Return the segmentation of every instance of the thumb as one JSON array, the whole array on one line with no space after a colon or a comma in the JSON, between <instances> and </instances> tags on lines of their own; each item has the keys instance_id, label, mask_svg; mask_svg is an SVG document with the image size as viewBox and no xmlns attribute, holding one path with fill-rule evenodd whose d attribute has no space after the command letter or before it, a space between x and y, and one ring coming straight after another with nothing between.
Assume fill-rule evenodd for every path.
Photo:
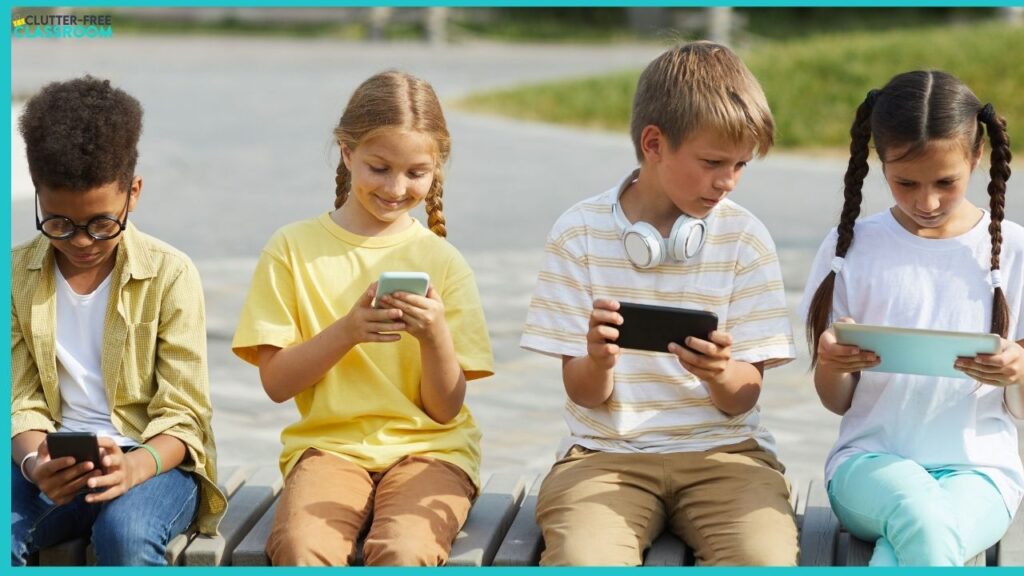
<instances>
[{"instance_id":1,"label":"thumb","mask_svg":"<svg viewBox=\"0 0 1024 576\"><path fill-rule=\"evenodd\" d=\"M358 304L362 307L369 307L371 306L377 291L378 282L372 282L359 300Z\"/></svg>"}]
</instances>

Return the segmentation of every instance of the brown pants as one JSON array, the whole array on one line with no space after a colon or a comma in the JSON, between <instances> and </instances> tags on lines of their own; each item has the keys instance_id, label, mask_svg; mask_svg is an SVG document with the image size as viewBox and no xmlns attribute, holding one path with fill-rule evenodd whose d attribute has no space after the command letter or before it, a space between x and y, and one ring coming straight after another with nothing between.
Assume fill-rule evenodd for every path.
<instances>
[{"instance_id":1,"label":"brown pants","mask_svg":"<svg viewBox=\"0 0 1024 576\"><path fill-rule=\"evenodd\" d=\"M345 459L309 448L287 477L277 508L266 550L273 565L349 565L354 561L358 537L366 531L363 548L364 564L388 566L439 565L446 563L454 539L465 520L475 494L475 487L464 471L452 464L435 459L410 455L382 472L371 473Z\"/></svg>"},{"instance_id":2,"label":"brown pants","mask_svg":"<svg viewBox=\"0 0 1024 576\"><path fill-rule=\"evenodd\" d=\"M751 440L705 452L658 454L629 454L597 452L576 446L553 467L540 488L536 515L546 546L541 559L541 565L639 565L651 543L666 527L693 549L699 565L776 566L796 565L798 547L795 520L789 501L789 489L780 463Z\"/></svg>"}]
</instances>

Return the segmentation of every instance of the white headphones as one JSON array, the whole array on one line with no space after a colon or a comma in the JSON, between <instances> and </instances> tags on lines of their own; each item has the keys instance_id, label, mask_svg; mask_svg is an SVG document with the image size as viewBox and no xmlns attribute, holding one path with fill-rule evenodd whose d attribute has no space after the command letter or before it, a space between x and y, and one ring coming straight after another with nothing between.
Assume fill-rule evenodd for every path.
<instances>
[{"instance_id":1,"label":"white headphones","mask_svg":"<svg viewBox=\"0 0 1024 576\"><path fill-rule=\"evenodd\" d=\"M641 221L630 223L625 217L620 204L621 195L628 185L635 181L635 172L625 180L620 188L613 206L613 213L617 223L623 231L622 242L628 258L635 267L645 269L657 267L666 261L666 256L673 261L682 262L696 256L703 246L707 232L707 226L704 220L682 214L673 225L668 238L664 238L656 228L649 223Z\"/></svg>"}]
</instances>

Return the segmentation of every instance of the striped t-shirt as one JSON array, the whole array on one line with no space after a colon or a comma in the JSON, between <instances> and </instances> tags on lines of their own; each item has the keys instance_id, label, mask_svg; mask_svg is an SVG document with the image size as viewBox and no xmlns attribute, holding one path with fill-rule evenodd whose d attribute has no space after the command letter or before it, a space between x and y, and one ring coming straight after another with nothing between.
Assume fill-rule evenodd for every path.
<instances>
[{"instance_id":1,"label":"striped t-shirt","mask_svg":"<svg viewBox=\"0 0 1024 576\"><path fill-rule=\"evenodd\" d=\"M774 367L793 359L795 351L778 260L773 241L763 224L745 209L725 198L707 218L707 241L697 257L685 263L669 261L653 269L637 269L629 262L621 238L623 232L612 212L620 190L619 186L574 205L557 220L547 239L545 262L532 297L520 346L555 357L587 355L586 337L593 300L598 298L711 311L719 316L719 329L729 332L733 338L732 359ZM687 371L673 354L623 349L614 370L614 389L608 401L596 408L584 408L567 399L564 414L570 433L559 448L561 455L574 444L601 451L662 453L706 450L755 438L763 448L774 453L774 437L760 424L759 407L738 416L728 416L713 405L705 385Z\"/></svg>"}]
</instances>

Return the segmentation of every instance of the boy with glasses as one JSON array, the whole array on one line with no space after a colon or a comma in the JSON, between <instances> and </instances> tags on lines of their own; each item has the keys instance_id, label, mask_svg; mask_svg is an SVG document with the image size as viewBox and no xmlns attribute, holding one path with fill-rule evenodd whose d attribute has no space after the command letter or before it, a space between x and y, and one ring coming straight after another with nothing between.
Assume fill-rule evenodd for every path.
<instances>
[{"instance_id":1,"label":"boy with glasses","mask_svg":"<svg viewBox=\"0 0 1024 576\"><path fill-rule=\"evenodd\" d=\"M73 538L90 537L99 565L161 565L170 539L190 528L212 536L227 504L217 487L206 359L205 314L198 272L185 254L137 230L128 220L142 189L142 178L134 173L143 112L137 100L106 81L88 77L49 84L28 102L20 122L36 197L36 227L42 234L12 250L11 415L12 565L25 565L35 551ZM76 462L72 456L50 458L47 432L86 432L96 435L101 461Z\"/></svg>"}]
</instances>

